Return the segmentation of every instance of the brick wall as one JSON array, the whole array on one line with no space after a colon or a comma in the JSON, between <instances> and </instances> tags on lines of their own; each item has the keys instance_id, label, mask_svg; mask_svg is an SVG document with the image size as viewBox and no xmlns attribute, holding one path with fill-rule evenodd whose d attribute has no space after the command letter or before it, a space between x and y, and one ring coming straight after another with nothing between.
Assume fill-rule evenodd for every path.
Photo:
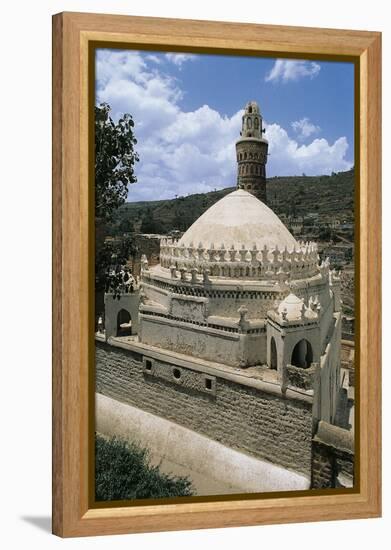
<instances>
[{"instance_id":1,"label":"brick wall","mask_svg":"<svg viewBox=\"0 0 391 550\"><path fill-rule=\"evenodd\" d=\"M312 471L311 487L316 488L349 487L353 484L354 478L354 453L352 433L347 430L329 424L325 422L321 422L313 442Z\"/></svg>"},{"instance_id":2,"label":"brick wall","mask_svg":"<svg viewBox=\"0 0 391 550\"><path fill-rule=\"evenodd\" d=\"M335 461L333 453L329 448L314 441L313 452L312 477L311 484L311 488L328 488L335 487Z\"/></svg>"},{"instance_id":3,"label":"brick wall","mask_svg":"<svg viewBox=\"0 0 391 550\"><path fill-rule=\"evenodd\" d=\"M310 476L311 464L312 422L311 404L305 402L281 397L217 377L213 381L211 390L206 390L205 374L180 367L181 379L174 377L174 365L161 362L157 365L146 364L146 358L136 353L96 341L96 388L98 392L122 402L131 404L144 410L164 417L207 436L227 446Z\"/></svg>"}]
</instances>

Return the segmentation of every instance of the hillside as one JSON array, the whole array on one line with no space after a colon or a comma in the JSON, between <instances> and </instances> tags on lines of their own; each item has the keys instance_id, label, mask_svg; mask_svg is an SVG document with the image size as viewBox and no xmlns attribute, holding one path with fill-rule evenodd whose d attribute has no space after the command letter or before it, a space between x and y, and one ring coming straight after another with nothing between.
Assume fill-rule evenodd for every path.
<instances>
[{"instance_id":1,"label":"hillside","mask_svg":"<svg viewBox=\"0 0 391 550\"><path fill-rule=\"evenodd\" d=\"M353 221L354 193L354 170L328 176L274 177L267 180L267 188L268 204L278 215L293 216L306 216L314 212L322 216L337 216ZM110 228L110 235L118 235L127 232L158 233L166 233L173 230L185 231L201 214L219 199L234 190L234 188L226 188L221 190L200 194L196 194L169 200L127 203L119 209L118 222Z\"/></svg>"}]
</instances>

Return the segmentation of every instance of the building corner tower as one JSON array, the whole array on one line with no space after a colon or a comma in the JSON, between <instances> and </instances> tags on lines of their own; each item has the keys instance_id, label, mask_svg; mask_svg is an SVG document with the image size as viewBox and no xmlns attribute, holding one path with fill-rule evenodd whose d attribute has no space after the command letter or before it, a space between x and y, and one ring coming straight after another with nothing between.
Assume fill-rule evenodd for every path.
<instances>
[{"instance_id":1,"label":"building corner tower","mask_svg":"<svg viewBox=\"0 0 391 550\"><path fill-rule=\"evenodd\" d=\"M262 121L263 121L258 104L254 101L249 101L246 106L244 114L242 118L242 130L240 133L240 137L236 143L236 149L238 169L237 174L237 188L246 190L266 204L266 167L268 148L268 141L261 136L264 132Z\"/></svg>"}]
</instances>

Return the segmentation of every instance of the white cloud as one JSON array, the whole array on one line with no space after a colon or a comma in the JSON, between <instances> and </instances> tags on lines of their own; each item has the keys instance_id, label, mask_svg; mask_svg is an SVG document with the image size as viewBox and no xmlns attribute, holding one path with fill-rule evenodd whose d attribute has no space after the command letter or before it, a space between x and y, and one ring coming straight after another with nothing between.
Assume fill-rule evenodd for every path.
<instances>
[{"instance_id":1,"label":"white cloud","mask_svg":"<svg viewBox=\"0 0 391 550\"><path fill-rule=\"evenodd\" d=\"M156 55L150 54L146 56L146 57L148 61L151 61L157 64L160 64L162 61L161 57L159 57Z\"/></svg>"},{"instance_id":2,"label":"white cloud","mask_svg":"<svg viewBox=\"0 0 391 550\"><path fill-rule=\"evenodd\" d=\"M270 71L265 77L265 81L270 82L281 82L285 83L289 81L296 81L304 77L315 78L319 73L321 68L319 64L315 62L296 60L287 60L277 59L274 65Z\"/></svg>"},{"instance_id":3,"label":"white cloud","mask_svg":"<svg viewBox=\"0 0 391 550\"><path fill-rule=\"evenodd\" d=\"M294 131L297 135L299 139L305 139L311 136L311 135L319 133L321 129L319 126L315 125L306 117L305 117L297 121L292 122L291 125Z\"/></svg>"},{"instance_id":4,"label":"white cloud","mask_svg":"<svg viewBox=\"0 0 391 550\"><path fill-rule=\"evenodd\" d=\"M136 124L137 136L141 140L167 126L176 118L179 111L177 104L182 97L182 93L176 83L175 79L168 77L155 69L150 68L138 52L99 50L97 58L96 68L97 80L97 89L96 94L98 102L106 102L111 104L113 117L117 119L125 112L131 113Z\"/></svg>"},{"instance_id":5,"label":"white cloud","mask_svg":"<svg viewBox=\"0 0 391 550\"><path fill-rule=\"evenodd\" d=\"M138 141L136 148L141 160L135 166L138 183L131 186L128 200L154 200L207 191L236 185L236 166L235 143L240 133L242 110L226 117L206 104L193 111L184 111L180 104L183 94L177 79L162 71L163 65L156 65L155 61L137 52L101 50L97 58L97 102L108 102L112 108L112 115L116 119L126 112L131 113L135 122L135 134ZM301 145L298 140L290 137L285 129L276 124L268 124L266 136L269 142L268 175L324 174L351 168L351 164L346 159L348 144L343 136L330 145L325 139L316 139L307 145Z\"/></svg>"},{"instance_id":6,"label":"white cloud","mask_svg":"<svg viewBox=\"0 0 391 550\"><path fill-rule=\"evenodd\" d=\"M167 53L165 56L167 60L171 62L175 65L181 68L184 63L188 61L194 61L197 57L197 56L193 54L175 53Z\"/></svg>"},{"instance_id":7,"label":"white cloud","mask_svg":"<svg viewBox=\"0 0 391 550\"><path fill-rule=\"evenodd\" d=\"M333 172L348 170L352 167L352 163L346 157L349 146L346 136L340 137L334 143L330 143L324 138L318 138L306 145L300 144L289 136L286 130L277 124L271 124L266 126L266 135L269 142L268 173L272 175L288 176L289 175L299 175L303 173L307 175L314 175L329 174Z\"/></svg>"}]
</instances>

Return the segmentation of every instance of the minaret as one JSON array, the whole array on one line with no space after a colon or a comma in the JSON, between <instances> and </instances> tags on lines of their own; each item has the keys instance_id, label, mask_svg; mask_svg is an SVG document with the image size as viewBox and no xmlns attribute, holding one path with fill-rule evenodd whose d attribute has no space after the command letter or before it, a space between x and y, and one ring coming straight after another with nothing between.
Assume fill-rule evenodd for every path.
<instances>
[{"instance_id":1,"label":"minaret","mask_svg":"<svg viewBox=\"0 0 391 550\"><path fill-rule=\"evenodd\" d=\"M246 106L244 114L242 118L242 130L240 133L241 137L236 143L236 148L238 168L237 177L237 188L246 190L262 201L266 203L266 173L265 166L267 161L268 141L261 136L265 131L262 126L262 118L258 104L254 101L249 101Z\"/></svg>"}]
</instances>

